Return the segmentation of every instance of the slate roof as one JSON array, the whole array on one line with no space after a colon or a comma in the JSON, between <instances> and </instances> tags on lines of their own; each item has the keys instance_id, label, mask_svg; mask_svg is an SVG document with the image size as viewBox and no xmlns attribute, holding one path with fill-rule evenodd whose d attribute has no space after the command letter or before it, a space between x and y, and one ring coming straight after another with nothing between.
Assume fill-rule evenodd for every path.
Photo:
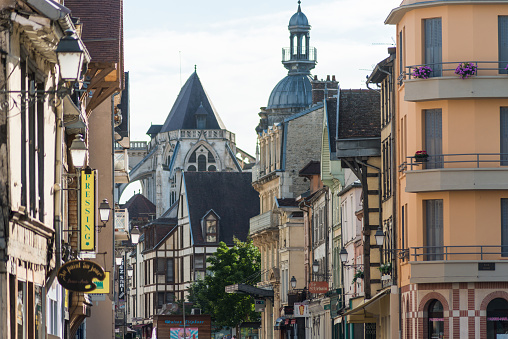
<instances>
[{"instance_id":1,"label":"slate roof","mask_svg":"<svg viewBox=\"0 0 508 339\"><path fill-rule=\"evenodd\" d=\"M379 93L371 90L354 89L340 90L339 115L338 139L380 137L380 102Z\"/></svg>"},{"instance_id":2,"label":"slate roof","mask_svg":"<svg viewBox=\"0 0 508 339\"><path fill-rule=\"evenodd\" d=\"M196 72L194 72L185 83L180 92L167 118L160 131L165 132L182 129L197 129L196 122L196 113L202 114L206 114L206 124L205 129L225 129L225 126L204 89Z\"/></svg>"},{"instance_id":3,"label":"slate roof","mask_svg":"<svg viewBox=\"0 0 508 339\"><path fill-rule=\"evenodd\" d=\"M80 19L81 23L83 24L82 39L90 53L92 62L108 62L115 63L120 62L123 64L123 0L65 0L65 6L72 10L71 15Z\"/></svg>"},{"instance_id":4,"label":"slate roof","mask_svg":"<svg viewBox=\"0 0 508 339\"><path fill-rule=\"evenodd\" d=\"M299 203L293 198L286 198L278 199L277 197L276 202L278 207L298 207L299 205Z\"/></svg>"},{"instance_id":5,"label":"slate roof","mask_svg":"<svg viewBox=\"0 0 508 339\"><path fill-rule=\"evenodd\" d=\"M142 219L146 219L150 220L152 216L156 216L156 207L154 204L141 194L135 194L124 204L119 207L129 210L129 219L133 220L138 219L136 220Z\"/></svg>"},{"instance_id":6,"label":"slate roof","mask_svg":"<svg viewBox=\"0 0 508 339\"><path fill-rule=\"evenodd\" d=\"M158 247L164 239L172 233L177 227L178 222L177 218L158 218L149 223L143 227L144 231L143 232L145 244L144 252L152 250ZM146 234L152 230L153 228L154 236L153 243L149 244L146 240L147 238Z\"/></svg>"},{"instance_id":7,"label":"slate roof","mask_svg":"<svg viewBox=\"0 0 508 339\"><path fill-rule=\"evenodd\" d=\"M328 98L326 107L327 121L328 129L329 143L330 153L333 154L336 152L336 146L337 124L337 98Z\"/></svg>"},{"instance_id":8,"label":"slate roof","mask_svg":"<svg viewBox=\"0 0 508 339\"><path fill-rule=\"evenodd\" d=\"M317 161L311 160L308 164L303 167L299 172L299 176L318 175L320 174L320 161Z\"/></svg>"},{"instance_id":9,"label":"slate roof","mask_svg":"<svg viewBox=\"0 0 508 339\"><path fill-rule=\"evenodd\" d=\"M183 177L187 197L192 233L192 237L195 245L206 244L203 237L201 224L201 220L208 211L213 210L219 217L219 241L222 241L229 245L233 245L233 237L235 236L242 241L246 241L249 231L249 219L259 214L259 196L252 186L252 177L251 173L226 172L185 172Z\"/></svg>"},{"instance_id":10,"label":"slate roof","mask_svg":"<svg viewBox=\"0 0 508 339\"><path fill-rule=\"evenodd\" d=\"M308 74L289 74L284 78L275 86L270 95L266 109L283 108L304 108L309 107L312 103L312 87L311 83L312 77Z\"/></svg>"}]
</instances>

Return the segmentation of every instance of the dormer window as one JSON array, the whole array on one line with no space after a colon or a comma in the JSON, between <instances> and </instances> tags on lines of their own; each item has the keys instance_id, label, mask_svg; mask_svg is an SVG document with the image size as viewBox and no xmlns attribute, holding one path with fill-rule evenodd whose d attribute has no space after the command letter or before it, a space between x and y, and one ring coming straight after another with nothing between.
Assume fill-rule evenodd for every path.
<instances>
[{"instance_id":1,"label":"dormer window","mask_svg":"<svg viewBox=\"0 0 508 339\"><path fill-rule=\"evenodd\" d=\"M217 215L211 210L205 216L202 220L203 228L203 237L206 242L210 243L214 243L218 242L218 221L219 219Z\"/></svg>"}]
</instances>

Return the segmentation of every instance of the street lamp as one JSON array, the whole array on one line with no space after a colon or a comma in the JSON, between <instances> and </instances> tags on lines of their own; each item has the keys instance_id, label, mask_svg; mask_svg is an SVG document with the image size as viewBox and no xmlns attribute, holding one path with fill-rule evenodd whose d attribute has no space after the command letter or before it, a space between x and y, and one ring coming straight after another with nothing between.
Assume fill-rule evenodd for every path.
<instances>
[{"instance_id":1,"label":"street lamp","mask_svg":"<svg viewBox=\"0 0 508 339\"><path fill-rule=\"evenodd\" d=\"M296 280L295 276L292 276L292 278L290 280L291 285L292 289L295 289L297 284L297 280Z\"/></svg>"},{"instance_id":2,"label":"street lamp","mask_svg":"<svg viewBox=\"0 0 508 339\"><path fill-rule=\"evenodd\" d=\"M136 227L134 227L131 231L131 242L134 246L135 245L139 242L140 235L140 232L138 228Z\"/></svg>"},{"instance_id":3,"label":"street lamp","mask_svg":"<svg viewBox=\"0 0 508 339\"><path fill-rule=\"evenodd\" d=\"M74 167L79 169L83 167L85 162L87 151L88 150L81 134L76 134L75 138L72 142L70 149L71 156Z\"/></svg>"},{"instance_id":4,"label":"street lamp","mask_svg":"<svg viewBox=\"0 0 508 339\"><path fill-rule=\"evenodd\" d=\"M348 254L347 250L344 248L342 248L340 252L340 259L343 264L347 262Z\"/></svg>"},{"instance_id":5,"label":"street lamp","mask_svg":"<svg viewBox=\"0 0 508 339\"><path fill-rule=\"evenodd\" d=\"M119 257L115 257L115 260L116 266L120 266L122 263L122 258L121 256Z\"/></svg>"},{"instance_id":6,"label":"street lamp","mask_svg":"<svg viewBox=\"0 0 508 339\"><path fill-rule=\"evenodd\" d=\"M312 268L314 273L317 273L319 270L319 262L315 259L313 262Z\"/></svg>"},{"instance_id":7,"label":"street lamp","mask_svg":"<svg viewBox=\"0 0 508 339\"><path fill-rule=\"evenodd\" d=\"M383 245L384 239L384 233L380 226L378 226L378 227L374 236L375 236L376 244L379 246Z\"/></svg>"},{"instance_id":8,"label":"street lamp","mask_svg":"<svg viewBox=\"0 0 508 339\"><path fill-rule=\"evenodd\" d=\"M110 207L108 203L107 199L103 199L103 200L99 206L99 209L100 219L104 224L108 222L110 213Z\"/></svg>"},{"instance_id":9,"label":"street lamp","mask_svg":"<svg viewBox=\"0 0 508 339\"><path fill-rule=\"evenodd\" d=\"M61 38L60 42L59 42L55 52L56 52L62 80L67 81L77 81L79 80L84 58L84 49L82 44L76 36L74 30L69 29L64 32L65 36Z\"/></svg>"},{"instance_id":10,"label":"street lamp","mask_svg":"<svg viewBox=\"0 0 508 339\"><path fill-rule=\"evenodd\" d=\"M127 270L127 273L128 277L132 277L133 275L133 267L131 266L129 266Z\"/></svg>"}]
</instances>

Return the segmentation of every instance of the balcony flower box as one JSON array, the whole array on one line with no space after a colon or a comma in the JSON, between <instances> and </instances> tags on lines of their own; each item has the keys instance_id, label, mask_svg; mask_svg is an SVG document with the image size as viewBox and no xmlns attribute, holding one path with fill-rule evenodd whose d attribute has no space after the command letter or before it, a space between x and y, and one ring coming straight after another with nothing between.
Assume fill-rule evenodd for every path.
<instances>
[{"instance_id":1,"label":"balcony flower box","mask_svg":"<svg viewBox=\"0 0 508 339\"><path fill-rule=\"evenodd\" d=\"M416 162L426 162L428 157L428 155L426 151L424 150L419 150L421 151L417 151L414 156Z\"/></svg>"},{"instance_id":2,"label":"balcony flower box","mask_svg":"<svg viewBox=\"0 0 508 339\"><path fill-rule=\"evenodd\" d=\"M423 79L427 79L429 78L432 71L432 69L428 66L420 66L418 67L414 67L413 70L412 75L414 78Z\"/></svg>"},{"instance_id":3,"label":"balcony flower box","mask_svg":"<svg viewBox=\"0 0 508 339\"><path fill-rule=\"evenodd\" d=\"M477 74L477 67L475 64L468 62L464 62L459 64L455 70L455 74L459 75L462 79L465 79Z\"/></svg>"},{"instance_id":4,"label":"balcony flower box","mask_svg":"<svg viewBox=\"0 0 508 339\"><path fill-rule=\"evenodd\" d=\"M354 278L353 276L352 284L356 283L358 280L359 279L364 279L364 272L361 270L357 270L355 273Z\"/></svg>"}]
</instances>

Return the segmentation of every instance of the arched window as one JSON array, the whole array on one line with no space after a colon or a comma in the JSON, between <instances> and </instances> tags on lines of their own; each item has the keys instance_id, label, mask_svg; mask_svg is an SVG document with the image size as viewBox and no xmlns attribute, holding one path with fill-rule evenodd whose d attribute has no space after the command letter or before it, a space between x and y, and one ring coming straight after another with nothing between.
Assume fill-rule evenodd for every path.
<instances>
[{"instance_id":1,"label":"arched window","mask_svg":"<svg viewBox=\"0 0 508 339\"><path fill-rule=\"evenodd\" d=\"M208 171L213 172L217 171L216 170L216 167L214 165L210 165L208 168Z\"/></svg>"},{"instance_id":2,"label":"arched window","mask_svg":"<svg viewBox=\"0 0 508 339\"><path fill-rule=\"evenodd\" d=\"M502 298L498 298L491 300L487 307L487 339L493 338L494 339L498 338L498 334L504 334L508 333L508 301Z\"/></svg>"},{"instance_id":3,"label":"arched window","mask_svg":"<svg viewBox=\"0 0 508 339\"><path fill-rule=\"evenodd\" d=\"M167 160L167 166L169 166L171 160L171 156L168 155Z\"/></svg>"},{"instance_id":4,"label":"arched window","mask_svg":"<svg viewBox=\"0 0 508 339\"><path fill-rule=\"evenodd\" d=\"M198 171L206 171L206 157L203 155L199 155L198 158Z\"/></svg>"},{"instance_id":5,"label":"arched window","mask_svg":"<svg viewBox=\"0 0 508 339\"><path fill-rule=\"evenodd\" d=\"M196 161L196 151L194 151L191 155L189 159L190 164L191 163L195 163Z\"/></svg>"},{"instance_id":6,"label":"arched window","mask_svg":"<svg viewBox=\"0 0 508 339\"><path fill-rule=\"evenodd\" d=\"M213 152L208 151L208 162L211 163L215 163L215 159L212 153Z\"/></svg>"},{"instance_id":7,"label":"arched window","mask_svg":"<svg viewBox=\"0 0 508 339\"><path fill-rule=\"evenodd\" d=\"M438 300L435 299L430 302L428 310L428 339L440 338L444 338L444 321L443 308L442 303Z\"/></svg>"},{"instance_id":8,"label":"arched window","mask_svg":"<svg viewBox=\"0 0 508 339\"><path fill-rule=\"evenodd\" d=\"M306 37L304 34L301 38L301 54L304 55L306 54Z\"/></svg>"},{"instance_id":9,"label":"arched window","mask_svg":"<svg viewBox=\"0 0 508 339\"><path fill-rule=\"evenodd\" d=\"M196 167L194 165L190 165L188 168L188 171L191 172L195 172L196 171Z\"/></svg>"},{"instance_id":10,"label":"arched window","mask_svg":"<svg viewBox=\"0 0 508 339\"><path fill-rule=\"evenodd\" d=\"M293 55L297 55L298 53L298 37L295 35L293 39Z\"/></svg>"}]
</instances>

